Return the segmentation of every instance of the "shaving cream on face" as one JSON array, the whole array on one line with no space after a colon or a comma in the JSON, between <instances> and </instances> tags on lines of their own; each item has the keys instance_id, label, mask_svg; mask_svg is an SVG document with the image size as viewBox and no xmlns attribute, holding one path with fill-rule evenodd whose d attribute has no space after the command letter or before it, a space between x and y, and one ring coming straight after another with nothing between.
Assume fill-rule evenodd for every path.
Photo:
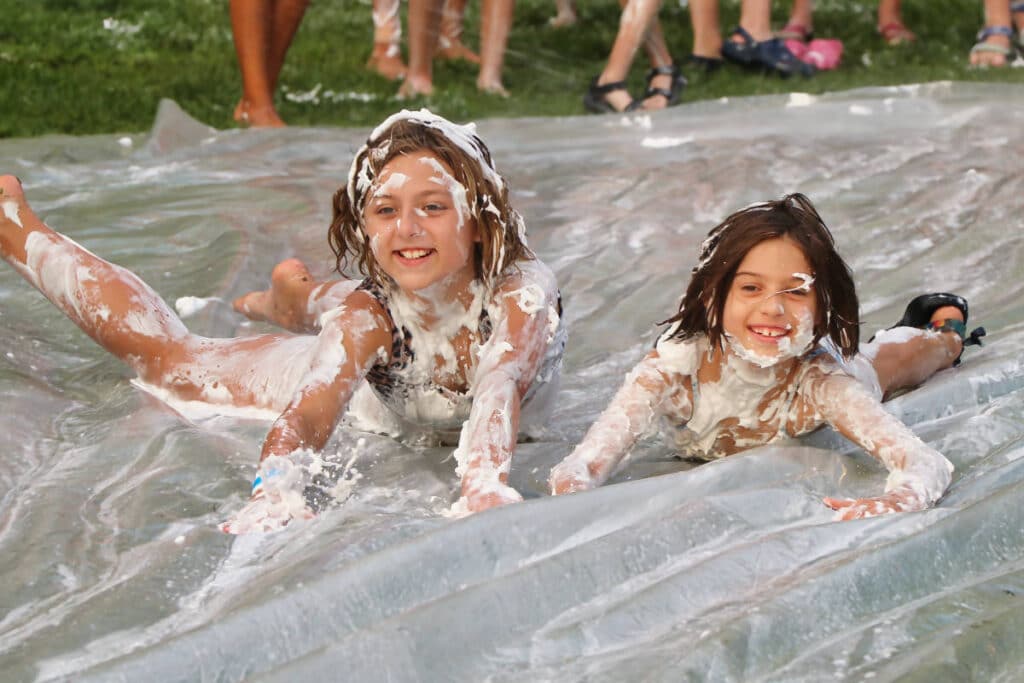
<instances>
[{"instance_id":1,"label":"shaving cream on face","mask_svg":"<svg viewBox=\"0 0 1024 683\"><path fill-rule=\"evenodd\" d=\"M424 156L419 161L433 169L436 175L429 180L434 183L446 189L451 196L458 217L457 230L461 231L466 223L466 219L470 214L467 198L466 188L455 178L449 172L434 156Z\"/></svg>"},{"instance_id":2,"label":"shaving cream on face","mask_svg":"<svg viewBox=\"0 0 1024 683\"><path fill-rule=\"evenodd\" d=\"M727 333L723 335L726 341L728 349L739 358L747 362L762 368L768 368L784 361L799 357L810 350L814 338L812 314L807 309L799 312L797 328L792 334L781 339L774 353L762 352L747 348L738 339Z\"/></svg>"},{"instance_id":3,"label":"shaving cream on face","mask_svg":"<svg viewBox=\"0 0 1024 683\"><path fill-rule=\"evenodd\" d=\"M20 212L18 204L13 199L1 202L0 205L6 218L10 220L20 228L25 229L20 218Z\"/></svg>"}]
</instances>

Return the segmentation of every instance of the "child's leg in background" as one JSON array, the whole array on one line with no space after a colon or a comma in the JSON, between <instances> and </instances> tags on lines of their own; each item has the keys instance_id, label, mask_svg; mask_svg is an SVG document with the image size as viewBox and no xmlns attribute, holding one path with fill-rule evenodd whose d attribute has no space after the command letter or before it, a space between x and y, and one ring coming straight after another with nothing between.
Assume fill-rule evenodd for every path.
<instances>
[{"instance_id":1,"label":"child's leg in background","mask_svg":"<svg viewBox=\"0 0 1024 683\"><path fill-rule=\"evenodd\" d=\"M719 0L691 0L689 4L690 17L693 28L694 38L692 52L694 56L711 60L721 59L722 38L719 17Z\"/></svg>"},{"instance_id":2,"label":"child's leg in background","mask_svg":"<svg viewBox=\"0 0 1024 683\"><path fill-rule=\"evenodd\" d=\"M771 26L771 0L743 0L741 4L741 11L739 25L748 32L753 39L757 41L767 40L773 37ZM743 40L740 36L734 35L730 38L738 42Z\"/></svg>"},{"instance_id":3,"label":"child's leg in background","mask_svg":"<svg viewBox=\"0 0 1024 683\"><path fill-rule=\"evenodd\" d=\"M502 81L503 63L514 12L514 0L482 0L481 13L481 37L480 54L481 62L477 82L478 89L484 92L507 95Z\"/></svg>"},{"instance_id":4,"label":"child's leg in background","mask_svg":"<svg viewBox=\"0 0 1024 683\"><path fill-rule=\"evenodd\" d=\"M577 22L577 12L574 0L555 0L556 10L556 15L549 20L550 25L557 28L572 26Z\"/></svg>"},{"instance_id":5,"label":"child's leg in background","mask_svg":"<svg viewBox=\"0 0 1024 683\"><path fill-rule=\"evenodd\" d=\"M624 81L627 77L637 50L645 40L661 6L661 0L620 0L622 11L617 35L610 52L607 64L597 80L598 86ZM604 97L608 104L618 111L623 111L633 100L625 89L608 92Z\"/></svg>"},{"instance_id":6,"label":"child's leg in background","mask_svg":"<svg viewBox=\"0 0 1024 683\"><path fill-rule=\"evenodd\" d=\"M467 0L445 0L442 12L439 36L437 58L455 60L462 59L475 64L480 64L480 57L462 42L464 16Z\"/></svg>"},{"instance_id":7,"label":"child's leg in background","mask_svg":"<svg viewBox=\"0 0 1024 683\"><path fill-rule=\"evenodd\" d=\"M1013 25L1011 15L1010 4L1009 0L984 0L984 28L979 35L979 41L971 50L969 54L970 65L984 67L1000 67L1005 66L1009 63L1012 51Z\"/></svg>"},{"instance_id":8,"label":"child's leg in background","mask_svg":"<svg viewBox=\"0 0 1024 683\"><path fill-rule=\"evenodd\" d=\"M310 0L262 0L256 4L242 0L230 0L230 11L234 41L242 77L243 95L234 112L235 121L255 126L276 127L285 125L274 108L273 98L280 72L288 49Z\"/></svg>"},{"instance_id":9,"label":"child's leg in background","mask_svg":"<svg viewBox=\"0 0 1024 683\"><path fill-rule=\"evenodd\" d=\"M901 0L879 0L877 27L884 40L890 45L897 45L916 41L916 35L903 24L901 14Z\"/></svg>"},{"instance_id":10,"label":"child's leg in background","mask_svg":"<svg viewBox=\"0 0 1024 683\"><path fill-rule=\"evenodd\" d=\"M436 52L443 0L408 0L409 54L409 68L404 82L399 91L399 96L433 95L432 67L433 57Z\"/></svg>"},{"instance_id":11,"label":"child's leg in background","mask_svg":"<svg viewBox=\"0 0 1024 683\"><path fill-rule=\"evenodd\" d=\"M793 0L789 17L786 26L795 31L801 28L804 35L800 39L806 41L807 35L813 32L813 0Z\"/></svg>"},{"instance_id":12,"label":"child's leg in background","mask_svg":"<svg viewBox=\"0 0 1024 683\"><path fill-rule=\"evenodd\" d=\"M372 16L374 27L373 49L366 66L372 70L391 80L398 80L405 76L407 68L402 59L400 44L402 31L399 13L400 0L373 0Z\"/></svg>"},{"instance_id":13,"label":"child's leg in background","mask_svg":"<svg viewBox=\"0 0 1024 683\"><path fill-rule=\"evenodd\" d=\"M651 69L659 69L670 68L674 66L672 57L665 40L657 14L651 20L644 43L644 47L651 65ZM673 74L655 74L646 84L651 88L657 88L668 91L673 87ZM643 99L643 109L648 110L665 108L668 104L665 97L658 95Z\"/></svg>"},{"instance_id":14,"label":"child's leg in background","mask_svg":"<svg viewBox=\"0 0 1024 683\"><path fill-rule=\"evenodd\" d=\"M160 297L140 279L125 268L106 262L44 224L29 206L18 181L12 176L0 176L0 255L103 348L130 366L144 382L162 388L177 398L230 405L283 409L316 350L317 337L300 337L269 335L231 339L207 339L193 335Z\"/></svg>"},{"instance_id":15,"label":"child's leg in background","mask_svg":"<svg viewBox=\"0 0 1024 683\"><path fill-rule=\"evenodd\" d=\"M865 354L871 358L884 396L888 396L897 391L912 388L919 385L940 370L951 367L963 348L962 339L954 332L932 332L906 327L898 327L878 334L874 341L863 346ZM955 306L944 306L934 311L931 320L940 321L948 319L963 320L963 313ZM908 337L905 332L914 333Z\"/></svg>"}]
</instances>

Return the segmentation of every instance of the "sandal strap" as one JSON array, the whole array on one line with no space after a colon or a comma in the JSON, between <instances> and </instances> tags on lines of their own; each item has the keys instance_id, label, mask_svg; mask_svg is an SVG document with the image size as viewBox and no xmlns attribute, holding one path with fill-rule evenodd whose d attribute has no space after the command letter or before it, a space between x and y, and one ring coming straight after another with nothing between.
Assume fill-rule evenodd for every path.
<instances>
[{"instance_id":1,"label":"sandal strap","mask_svg":"<svg viewBox=\"0 0 1024 683\"><path fill-rule=\"evenodd\" d=\"M654 96L664 96L670 103L674 94L670 89L650 87L645 90L644 96L640 99L647 99Z\"/></svg>"},{"instance_id":2,"label":"sandal strap","mask_svg":"<svg viewBox=\"0 0 1024 683\"><path fill-rule=\"evenodd\" d=\"M1011 27L998 25L999 26L989 26L985 27L978 32L976 39L979 43L983 42L990 37L996 36L1000 36L1012 39L1014 36L1014 32Z\"/></svg>"},{"instance_id":3,"label":"sandal strap","mask_svg":"<svg viewBox=\"0 0 1024 683\"><path fill-rule=\"evenodd\" d=\"M743 39L745 44L750 45L748 46L756 45L758 41L755 40L748 31L747 31L741 26L736 26L730 35L738 35Z\"/></svg>"},{"instance_id":4,"label":"sandal strap","mask_svg":"<svg viewBox=\"0 0 1024 683\"><path fill-rule=\"evenodd\" d=\"M1013 49L1008 47L983 42L974 45L971 49L969 53L990 53L1002 55L1009 59L1014 53Z\"/></svg>"},{"instance_id":5,"label":"sandal strap","mask_svg":"<svg viewBox=\"0 0 1024 683\"><path fill-rule=\"evenodd\" d=\"M987 335L984 327L977 327L968 334L965 321L954 319L946 319L941 321L932 321L928 324L927 329L940 332L954 332L961 338L964 347L973 345L982 346L981 338Z\"/></svg>"},{"instance_id":6,"label":"sandal strap","mask_svg":"<svg viewBox=\"0 0 1024 683\"><path fill-rule=\"evenodd\" d=\"M672 76L673 78L678 77L680 73L678 68L673 64L669 64L651 68L648 73L646 79L649 83L655 76L663 75Z\"/></svg>"},{"instance_id":7,"label":"sandal strap","mask_svg":"<svg viewBox=\"0 0 1024 683\"><path fill-rule=\"evenodd\" d=\"M599 85L596 78L595 79L590 89L593 94L598 95L605 95L611 92L621 90L628 90L627 85L625 81L617 81Z\"/></svg>"}]
</instances>

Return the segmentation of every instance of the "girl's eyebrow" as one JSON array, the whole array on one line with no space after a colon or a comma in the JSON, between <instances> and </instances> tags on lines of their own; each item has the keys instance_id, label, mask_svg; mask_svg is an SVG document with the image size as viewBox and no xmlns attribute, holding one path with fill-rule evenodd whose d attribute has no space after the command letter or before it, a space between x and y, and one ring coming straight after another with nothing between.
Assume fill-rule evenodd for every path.
<instances>
[{"instance_id":1,"label":"girl's eyebrow","mask_svg":"<svg viewBox=\"0 0 1024 683\"><path fill-rule=\"evenodd\" d=\"M448 197L450 196L450 192L444 188L438 187L440 188L432 188L420 191L413 195L413 199L421 199L426 197L437 196ZM393 195L388 192L377 192L372 194L370 200L372 201L376 200L393 199Z\"/></svg>"}]
</instances>

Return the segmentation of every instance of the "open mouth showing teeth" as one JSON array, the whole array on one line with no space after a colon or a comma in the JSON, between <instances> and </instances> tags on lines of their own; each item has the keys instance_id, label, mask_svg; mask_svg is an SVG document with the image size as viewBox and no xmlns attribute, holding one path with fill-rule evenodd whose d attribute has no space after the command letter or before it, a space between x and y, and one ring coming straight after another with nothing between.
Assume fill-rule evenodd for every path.
<instances>
[{"instance_id":1,"label":"open mouth showing teeth","mask_svg":"<svg viewBox=\"0 0 1024 683\"><path fill-rule=\"evenodd\" d=\"M434 251L431 249L407 249L405 250L398 250L397 254L401 257L408 260L422 259Z\"/></svg>"},{"instance_id":2,"label":"open mouth showing teeth","mask_svg":"<svg viewBox=\"0 0 1024 683\"><path fill-rule=\"evenodd\" d=\"M751 327L751 331L760 336L772 338L777 338L785 336L788 334L788 329L780 328L773 328Z\"/></svg>"}]
</instances>

